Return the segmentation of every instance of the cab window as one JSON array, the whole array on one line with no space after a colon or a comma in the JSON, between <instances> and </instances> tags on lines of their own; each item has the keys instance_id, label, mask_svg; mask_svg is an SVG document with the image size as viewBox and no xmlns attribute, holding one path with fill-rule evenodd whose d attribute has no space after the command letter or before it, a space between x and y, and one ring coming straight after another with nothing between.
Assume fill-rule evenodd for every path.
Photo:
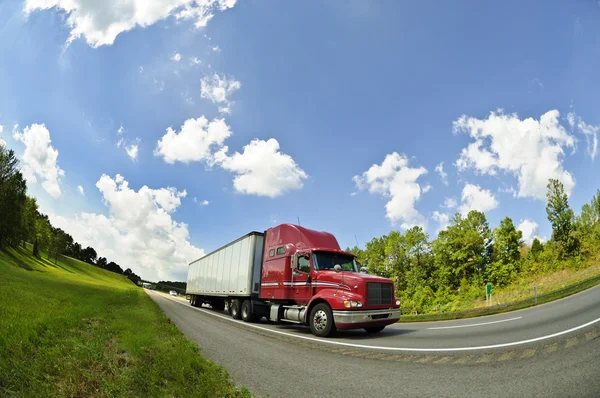
<instances>
[{"instance_id":1,"label":"cab window","mask_svg":"<svg viewBox=\"0 0 600 398\"><path fill-rule=\"evenodd\" d=\"M308 258L304 257L299 257L298 262L298 270L305 273L309 273L310 271L310 263Z\"/></svg>"}]
</instances>

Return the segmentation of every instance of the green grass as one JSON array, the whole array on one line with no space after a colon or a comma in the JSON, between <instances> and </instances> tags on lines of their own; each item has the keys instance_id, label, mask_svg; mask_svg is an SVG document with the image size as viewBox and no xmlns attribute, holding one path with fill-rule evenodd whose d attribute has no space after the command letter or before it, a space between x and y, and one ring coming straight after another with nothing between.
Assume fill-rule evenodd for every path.
<instances>
[{"instance_id":1,"label":"green grass","mask_svg":"<svg viewBox=\"0 0 600 398\"><path fill-rule=\"evenodd\" d=\"M124 277L69 258L63 258L56 264L45 259L35 259L27 249L0 251L0 396L41 397L45 396L94 397L116 396L133 397L193 396L198 397L245 397L251 395L243 388L239 390L229 382L227 371L202 357L197 346L185 338L141 288L136 286Z\"/></svg>"}]
</instances>

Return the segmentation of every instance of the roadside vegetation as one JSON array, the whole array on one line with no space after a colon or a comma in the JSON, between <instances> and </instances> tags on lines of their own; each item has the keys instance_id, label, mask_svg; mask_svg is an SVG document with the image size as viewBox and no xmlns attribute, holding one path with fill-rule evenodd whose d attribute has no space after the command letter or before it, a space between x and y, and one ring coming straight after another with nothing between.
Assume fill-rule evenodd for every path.
<instances>
[{"instance_id":1,"label":"roadside vegetation","mask_svg":"<svg viewBox=\"0 0 600 398\"><path fill-rule=\"evenodd\" d=\"M548 184L546 211L552 228L552 238L546 242L542 242L536 237L529 246L523 242L521 231L517 230L511 218L505 217L498 227L491 229L484 213L472 210L465 216L458 213L452 218L448 227L439 232L437 239L431 240L421 227L414 227L403 232L393 231L386 235L374 238L363 249L356 247L346 249L357 254L360 264L366 264L369 273L393 279L396 283L396 295L401 298L403 314L428 314L453 312L486 307L485 285L490 282L493 286L493 304L497 306L495 312L508 310L507 303L522 301L534 297L534 283L539 296L559 290L587 279L588 283L580 284L578 289L562 290L563 294L571 294L586 288L591 281L597 284L600 280L592 277L600 275L600 189L576 216L569 204L561 182L551 179ZM474 311L464 316L474 316L483 312ZM448 315L444 316L436 315L440 319L451 319ZM560 294L545 297L560 298ZM418 320L417 316L403 319Z\"/></svg>"},{"instance_id":2,"label":"roadside vegetation","mask_svg":"<svg viewBox=\"0 0 600 398\"><path fill-rule=\"evenodd\" d=\"M33 256L30 250L18 247L0 251L0 349L0 396L47 397L65 396L96 397L121 396L232 397L251 396L246 390L239 391L229 382L227 371L202 357L197 346L185 338L141 288L122 276L73 259L62 257L51 261Z\"/></svg>"}]
</instances>

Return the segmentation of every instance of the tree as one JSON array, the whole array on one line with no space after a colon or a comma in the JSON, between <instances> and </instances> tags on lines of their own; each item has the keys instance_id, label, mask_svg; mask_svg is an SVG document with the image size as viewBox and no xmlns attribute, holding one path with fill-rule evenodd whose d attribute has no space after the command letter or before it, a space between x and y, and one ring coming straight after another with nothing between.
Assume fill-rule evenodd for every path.
<instances>
[{"instance_id":1,"label":"tree","mask_svg":"<svg viewBox=\"0 0 600 398\"><path fill-rule=\"evenodd\" d=\"M97 255L96 251L91 247L90 248L89 246L82 250L80 260L88 263L93 265L96 263Z\"/></svg>"},{"instance_id":2,"label":"tree","mask_svg":"<svg viewBox=\"0 0 600 398\"><path fill-rule=\"evenodd\" d=\"M516 230L512 220L509 216L502 220L499 228L494 231L494 261L489 265L486 273L488 281L500 286L504 286L511 282L519 270L520 251L519 250L523 243L521 231Z\"/></svg>"},{"instance_id":3,"label":"tree","mask_svg":"<svg viewBox=\"0 0 600 398\"><path fill-rule=\"evenodd\" d=\"M111 261L106 265L105 269L109 270L109 271L117 273L122 274L123 272L122 268L117 264Z\"/></svg>"},{"instance_id":4,"label":"tree","mask_svg":"<svg viewBox=\"0 0 600 398\"><path fill-rule=\"evenodd\" d=\"M9 246L16 246L19 242L22 236L21 232L22 224L22 215L25 207L26 197L26 183L18 167L19 162L12 150L8 150L2 145L0 145L0 249Z\"/></svg>"},{"instance_id":5,"label":"tree","mask_svg":"<svg viewBox=\"0 0 600 398\"><path fill-rule=\"evenodd\" d=\"M107 266L107 259L104 257L99 257L96 262L96 265L101 268L106 268Z\"/></svg>"},{"instance_id":6,"label":"tree","mask_svg":"<svg viewBox=\"0 0 600 398\"><path fill-rule=\"evenodd\" d=\"M568 203L568 198L564 190L563 184L559 181L555 179L550 179L548 184L547 203L546 210L548 217L553 229L552 236L552 240L560 244L566 254L571 254L577 247L577 240L573 233L574 231L573 224L574 218L574 214Z\"/></svg>"},{"instance_id":7,"label":"tree","mask_svg":"<svg viewBox=\"0 0 600 398\"><path fill-rule=\"evenodd\" d=\"M543 250L543 246L539 239L537 237L533 240L532 244L531 249L530 251L531 255L535 261L538 261L539 255Z\"/></svg>"}]
</instances>

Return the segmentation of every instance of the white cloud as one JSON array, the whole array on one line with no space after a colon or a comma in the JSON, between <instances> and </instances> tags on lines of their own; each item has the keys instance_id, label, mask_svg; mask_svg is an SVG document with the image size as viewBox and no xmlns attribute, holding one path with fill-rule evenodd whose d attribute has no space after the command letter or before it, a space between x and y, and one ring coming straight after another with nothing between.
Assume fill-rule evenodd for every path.
<instances>
[{"instance_id":1,"label":"white cloud","mask_svg":"<svg viewBox=\"0 0 600 398\"><path fill-rule=\"evenodd\" d=\"M438 211L434 211L432 218L435 221L439 224L437 231L438 232L447 228L449 224L449 215L445 213L442 213Z\"/></svg>"},{"instance_id":2,"label":"white cloud","mask_svg":"<svg viewBox=\"0 0 600 398\"><path fill-rule=\"evenodd\" d=\"M461 204L458 209L461 214L466 215L472 210L476 210L481 212L485 212L493 209L498 206L498 202L489 190L480 189L480 186L467 183L463 189L461 197Z\"/></svg>"},{"instance_id":3,"label":"white cloud","mask_svg":"<svg viewBox=\"0 0 600 398\"><path fill-rule=\"evenodd\" d=\"M221 52L221 50L219 46L220 45L215 45L217 46L212 47L212 50L215 52Z\"/></svg>"},{"instance_id":4,"label":"white cloud","mask_svg":"<svg viewBox=\"0 0 600 398\"><path fill-rule=\"evenodd\" d=\"M488 118L481 120L463 115L453 123L453 133L464 132L475 140L462 150L460 157L455 164L460 171L471 168L480 173L494 175L500 170L513 174L518 180L518 197L528 197L545 200L548 179L555 178L562 182L566 192L570 193L575 184L574 178L563 166L564 148L575 148L575 140L559 122L559 112L555 110L548 111L537 120L530 118L521 120L516 114L505 115L500 111L492 112Z\"/></svg>"},{"instance_id":5,"label":"white cloud","mask_svg":"<svg viewBox=\"0 0 600 398\"><path fill-rule=\"evenodd\" d=\"M104 174L96 184L109 211L109 215L82 213L70 219L51 215L51 220L54 225L68 231L76 241L85 246L89 245L95 248L98 254L118 263L124 268L131 268L142 277L157 281L161 279L184 280L188 263L204 255L204 251L190 244L187 225L173 220L171 215L181 204L181 198L186 195L186 191L179 191L174 188L151 189L145 186L136 191L128 187L128 182L118 174L114 179Z\"/></svg>"},{"instance_id":6,"label":"white cloud","mask_svg":"<svg viewBox=\"0 0 600 398\"><path fill-rule=\"evenodd\" d=\"M230 127L225 123L224 119L214 119L210 122L203 115L198 119L189 119L184 122L179 133L169 127L166 134L157 142L157 146L154 152L154 156L161 156L165 162L172 164L177 161L185 163L197 161L204 161L211 162L212 157L214 152L222 147L224 142L231 134Z\"/></svg>"},{"instance_id":7,"label":"white cloud","mask_svg":"<svg viewBox=\"0 0 600 398\"><path fill-rule=\"evenodd\" d=\"M443 167L443 163L445 162L441 162L435 167L435 171L438 173L443 184L447 186L449 185L447 177L448 176L446 172L444 172Z\"/></svg>"},{"instance_id":8,"label":"white cloud","mask_svg":"<svg viewBox=\"0 0 600 398\"><path fill-rule=\"evenodd\" d=\"M521 223L517 226L517 230L522 231L523 239L528 245L532 244L534 238L538 237L539 231L537 222L527 219L524 220L521 220Z\"/></svg>"},{"instance_id":9,"label":"white cloud","mask_svg":"<svg viewBox=\"0 0 600 398\"><path fill-rule=\"evenodd\" d=\"M431 190L432 186L428 184L429 185L424 186L422 189L422 193L426 193Z\"/></svg>"},{"instance_id":10,"label":"white cloud","mask_svg":"<svg viewBox=\"0 0 600 398\"><path fill-rule=\"evenodd\" d=\"M197 65L201 65L202 63L202 62L199 58L195 57L194 57L190 59L193 64Z\"/></svg>"},{"instance_id":11,"label":"white cloud","mask_svg":"<svg viewBox=\"0 0 600 398\"><path fill-rule=\"evenodd\" d=\"M180 61L182 57L181 58L181 54L177 53L175 54L171 57L171 61L172 60L176 62L179 62Z\"/></svg>"},{"instance_id":12,"label":"white cloud","mask_svg":"<svg viewBox=\"0 0 600 398\"><path fill-rule=\"evenodd\" d=\"M442 207L449 209L451 209L456 208L458 204L456 200L457 199L445 197L444 203Z\"/></svg>"},{"instance_id":13,"label":"white cloud","mask_svg":"<svg viewBox=\"0 0 600 398\"><path fill-rule=\"evenodd\" d=\"M4 141L0 136L0 145L1 147L5 147L6 145L6 141ZM3 131L3 127L1 124L0 126L0 133L1 135Z\"/></svg>"},{"instance_id":14,"label":"white cloud","mask_svg":"<svg viewBox=\"0 0 600 398\"><path fill-rule=\"evenodd\" d=\"M117 131L118 135L122 135L124 131L124 129L123 125L120 125L119 129Z\"/></svg>"},{"instance_id":15,"label":"white cloud","mask_svg":"<svg viewBox=\"0 0 600 398\"><path fill-rule=\"evenodd\" d=\"M25 146L25 150L23 154L23 173L28 182L32 184L37 183L37 176L43 180L42 186L49 195L56 199L61 195L60 181L61 177L65 174L63 170L59 168L57 163L58 151L51 146L50 133L44 124L33 124L24 129L22 133L18 131L18 127L16 124L13 133L13 138L17 141L23 142Z\"/></svg>"},{"instance_id":16,"label":"white cloud","mask_svg":"<svg viewBox=\"0 0 600 398\"><path fill-rule=\"evenodd\" d=\"M600 126L593 126L585 123L579 115L578 117L575 113L571 112L567 115L568 122L573 130L576 127L579 132L585 135L587 146L587 153L593 161L597 155L598 143L598 133L600 130Z\"/></svg>"},{"instance_id":17,"label":"white cloud","mask_svg":"<svg viewBox=\"0 0 600 398\"><path fill-rule=\"evenodd\" d=\"M136 144L132 144L128 146L125 148L126 152L128 155L132 160L136 160L137 158L138 152L138 148L139 144L137 142Z\"/></svg>"},{"instance_id":18,"label":"white cloud","mask_svg":"<svg viewBox=\"0 0 600 398\"><path fill-rule=\"evenodd\" d=\"M198 197L194 197L193 200L193 202L199 204L201 206L206 206L210 204L210 201L206 200L200 201L196 198Z\"/></svg>"},{"instance_id":19,"label":"white cloud","mask_svg":"<svg viewBox=\"0 0 600 398\"><path fill-rule=\"evenodd\" d=\"M240 89L241 83L233 78L222 77L215 73L210 77L205 77L201 79L201 97L211 100L215 104L220 104L219 112L227 114L231 112L231 107L233 102L227 98L236 91Z\"/></svg>"},{"instance_id":20,"label":"white cloud","mask_svg":"<svg viewBox=\"0 0 600 398\"><path fill-rule=\"evenodd\" d=\"M409 228L416 225L424 226L426 221L422 215L415 209L415 205L424 192L417 181L420 176L426 174L427 170L423 167L413 168L409 167L409 159L405 156L394 152L385 156L381 165L374 164L361 175L354 176L353 179L358 189L368 188L370 193L379 194L389 199L385 206L387 218L394 222L400 221L403 228Z\"/></svg>"},{"instance_id":21,"label":"white cloud","mask_svg":"<svg viewBox=\"0 0 600 398\"><path fill-rule=\"evenodd\" d=\"M85 196L84 189L80 184L77 188L78 188L79 193L83 196Z\"/></svg>"},{"instance_id":22,"label":"white cloud","mask_svg":"<svg viewBox=\"0 0 600 398\"><path fill-rule=\"evenodd\" d=\"M80 0L25 0L24 10L26 14L39 10L48 10L54 8L66 15L66 23L70 29L70 36L67 41L67 45L77 38L83 37L89 45L95 48L105 45L112 45L119 34L133 29L137 26L144 28L170 16L183 20L192 20L197 28L205 27L216 11L223 11L235 6L236 0L104 0L100 1Z\"/></svg>"},{"instance_id":23,"label":"white cloud","mask_svg":"<svg viewBox=\"0 0 600 398\"><path fill-rule=\"evenodd\" d=\"M307 178L307 174L298 166L291 156L280 152L279 142L272 138L266 141L255 139L245 146L242 153L237 152L231 156L227 155L228 148L224 147L215 155L214 162L223 168L237 174L233 182L235 190L241 193L261 196L274 197L280 196L289 191L302 188L303 184L302 180Z\"/></svg>"}]
</instances>

